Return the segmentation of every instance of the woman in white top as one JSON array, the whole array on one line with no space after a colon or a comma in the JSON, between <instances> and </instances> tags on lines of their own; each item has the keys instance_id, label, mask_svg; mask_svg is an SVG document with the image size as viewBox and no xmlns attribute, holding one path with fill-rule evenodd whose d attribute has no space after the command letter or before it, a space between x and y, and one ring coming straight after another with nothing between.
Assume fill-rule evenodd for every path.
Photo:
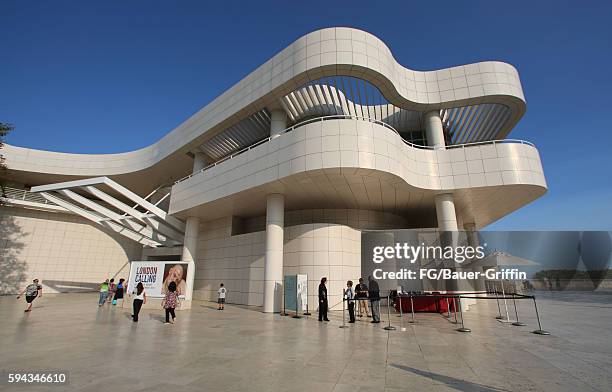
<instances>
[{"instance_id":1,"label":"woman in white top","mask_svg":"<svg viewBox=\"0 0 612 392\"><path fill-rule=\"evenodd\" d=\"M133 305L133 313L132 317L134 322L138 322L138 316L140 311L143 304L146 304L146 295L143 284L140 281L137 286L135 291L133 292L134 296Z\"/></svg>"}]
</instances>

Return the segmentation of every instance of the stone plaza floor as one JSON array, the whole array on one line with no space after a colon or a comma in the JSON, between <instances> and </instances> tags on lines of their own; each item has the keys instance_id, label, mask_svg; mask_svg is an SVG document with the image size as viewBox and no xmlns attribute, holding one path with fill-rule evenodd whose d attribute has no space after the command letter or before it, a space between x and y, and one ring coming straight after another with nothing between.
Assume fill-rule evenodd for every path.
<instances>
[{"instance_id":1,"label":"stone plaza floor","mask_svg":"<svg viewBox=\"0 0 612 392\"><path fill-rule=\"evenodd\" d=\"M455 332L457 326L438 314L416 314L417 324L409 324L410 316L392 313L391 320L397 331L383 330L387 317L383 307L383 323L374 326L365 318L346 329L341 329L341 312L331 312L331 323L318 323L316 315L300 319L263 314L256 308L228 305L225 311L217 311L214 303L196 302L191 310L178 312L176 325L163 325L163 311L142 310L139 324L131 322L129 310L108 306L98 308L96 294L45 295L36 301L32 313L23 313L25 301L0 296L0 371L37 371L60 369L69 371L69 384L63 385L0 387L4 391L218 391L597 391L612 391L612 295L592 293L543 293L537 297L543 326L552 336L540 336L529 333L537 326L531 301L520 301L519 312L525 328L496 322L497 307L495 301L481 301L465 313L466 326L472 329L471 333Z\"/></svg>"}]
</instances>

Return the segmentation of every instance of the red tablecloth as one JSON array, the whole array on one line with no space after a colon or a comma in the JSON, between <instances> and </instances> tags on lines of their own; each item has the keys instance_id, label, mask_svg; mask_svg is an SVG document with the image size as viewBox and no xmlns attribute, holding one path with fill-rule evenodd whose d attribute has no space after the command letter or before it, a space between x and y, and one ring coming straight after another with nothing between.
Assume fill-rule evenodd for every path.
<instances>
[{"instance_id":1,"label":"red tablecloth","mask_svg":"<svg viewBox=\"0 0 612 392\"><path fill-rule=\"evenodd\" d=\"M444 313L448 311L447 306L447 298L432 296L420 296L416 297L413 297L414 311L417 312L429 312ZM395 308L399 313L399 304L401 303L403 312L411 312L410 296L399 296L395 302ZM448 303L452 312L454 309L453 304L454 298L448 298Z\"/></svg>"}]
</instances>

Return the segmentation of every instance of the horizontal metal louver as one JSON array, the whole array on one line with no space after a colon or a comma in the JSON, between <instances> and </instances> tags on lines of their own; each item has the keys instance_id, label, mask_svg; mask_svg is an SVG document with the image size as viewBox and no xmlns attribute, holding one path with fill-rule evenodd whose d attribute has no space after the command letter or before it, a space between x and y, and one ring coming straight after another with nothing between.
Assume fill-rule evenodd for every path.
<instances>
[{"instance_id":1,"label":"horizontal metal louver","mask_svg":"<svg viewBox=\"0 0 612 392\"><path fill-rule=\"evenodd\" d=\"M342 115L376 120L386 123L403 135L417 135L407 140L416 144L424 143L422 118L423 112L403 109L390 103L373 84L360 78L345 76L336 76L313 80L280 98L280 104L287 114L290 125L312 118L325 116ZM441 114L448 144L459 144L497 139L512 114L511 109L503 104L485 104L474 105L442 109ZM223 131L200 146L200 150L215 161L219 160L268 137L270 128L271 118L270 113L264 108Z\"/></svg>"},{"instance_id":2,"label":"horizontal metal louver","mask_svg":"<svg viewBox=\"0 0 612 392\"><path fill-rule=\"evenodd\" d=\"M216 160L220 159L269 136L271 118L268 111L265 108L242 120L204 143L200 146L200 150L213 159Z\"/></svg>"}]
</instances>

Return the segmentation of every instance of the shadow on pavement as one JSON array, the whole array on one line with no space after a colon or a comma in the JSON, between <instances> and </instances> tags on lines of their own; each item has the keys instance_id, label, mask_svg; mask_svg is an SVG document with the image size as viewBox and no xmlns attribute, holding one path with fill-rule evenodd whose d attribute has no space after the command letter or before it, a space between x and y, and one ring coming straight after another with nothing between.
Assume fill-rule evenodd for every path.
<instances>
[{"instance_id":1,"label":"shadow on pavement","mask_svg":"<svg viewBox=\"0 0 612 392\"><path fill-rule=\"evenodd\" d=\"M413 373L417 375L431 379L435 382L442 383L450 387L459 391L472 391L495 392L510 392L509 390L492 387L464 380L435 373L425 371L406 366L395 364L390 364L392 367Z\"/></svg>"}]
</instances>

